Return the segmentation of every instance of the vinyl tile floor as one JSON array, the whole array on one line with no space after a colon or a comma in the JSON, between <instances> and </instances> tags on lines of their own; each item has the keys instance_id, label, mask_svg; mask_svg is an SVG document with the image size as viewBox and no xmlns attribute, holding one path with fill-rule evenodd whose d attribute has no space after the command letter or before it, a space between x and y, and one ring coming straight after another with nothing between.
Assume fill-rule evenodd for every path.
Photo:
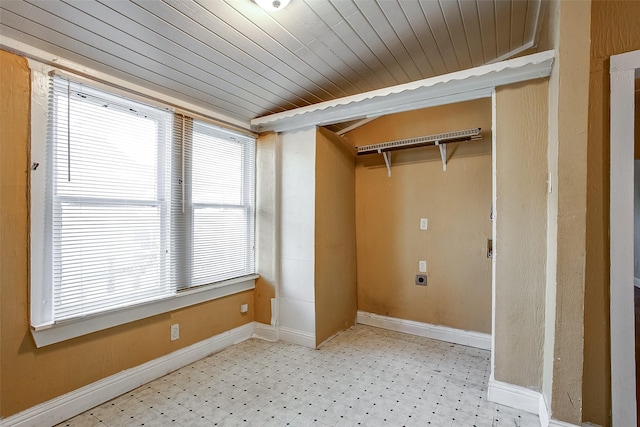
<instances>
[{"instance_id":1,"label":"vinyl tile floor","mask_svg":"<svg viewBox=\"0 0 640 427\"><path fill-rule=\"evenodd\" d=\"M537 416L486 401L490 364L490 351L483 350L356 324L316 350L281 342L275 343L251 339L225 349L120 396L64 422L59 426L354 426L505 426L538 427L540 423Z\"/></svg>"}]
</instances>

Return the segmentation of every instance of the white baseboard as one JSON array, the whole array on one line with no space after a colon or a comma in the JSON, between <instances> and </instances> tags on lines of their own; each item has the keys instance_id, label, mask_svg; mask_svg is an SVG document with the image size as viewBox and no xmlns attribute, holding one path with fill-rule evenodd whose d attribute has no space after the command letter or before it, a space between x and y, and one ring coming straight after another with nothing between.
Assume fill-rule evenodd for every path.
<instances>
[{"instance_id":1,"label":"white baseboard","mask_svg":"<svg viewBox=\"0 0 640 427\"><path fill-rule=\"evenodd\" d=\"M580 427L577 425L573 424L557 420L553 419L551 419L548 425L550 426L548 427ZM589 424L585 424L585 426L587 425Z\"/></svg>"},{"instance_id":2,"label":"white baseboard","mask_svg":"<svg viewBox=\"0 0 640 427\"><path fill-rule=\"evenodd\" d=\"M538 415L540 420L541 427L579 427L576 425L550 418L549 411L543 394L527 388L490 379L488 387L488 400L503 405Z\"/></svg>"},{"instance_id":3,"label":"white baseboard","mask_svg":"<svg viewBox=\"0 0 640 427\"><path fill-rule=\"evenodd\" d=\"M538 415L541 407L544 406L546 412L546 406L542 393L523 387L490 379L488 386L488 400L496 403ZM543 423L541 416L541 426L546 427ZM548 423L548 415L546 420Z\"/></svg>"},{"instance_id":4,"label":"white baseboard","mask_svg":"<svg viewBox=\"0 0 640 427\"><path fill-rule=\"evenodd\" d=\"M271 342L275 342L278 341L278 338L276 330L272 325L265 324L257 322L254 322L254 331L252 337L260 339Z\"/></svg>"},{"instance_id":5,"label":"white baseboard","mask_svg":"<svg viewBox=\"0 0 640 427\"><path fill-rule=\"evenodd\" d=\"M540 397L539 404L538 414L540 421L541 427L548 427L550 420L550 409L545 398L544 394L540 393Z\"/></svg>"},{"instance_id":6,"label":"white baseboard","mask_svg":"<svg viewBox=\"0 0 640 427\"><path fill-rule=\"evenodd\" d=\"M304 346L310 348L316 348L316 339L315 334L310 333L285 327L279 327L278 331L279 339L285 342Z\"/></svg>"},{"instance_id":7,"label":"white baseboard","mask_svg":"<svg viewBox=\"0 0 640 427\"><path fill-rule=\"evenodd\" d=\"M0 420L0 426L25 427L31 427L52 426L149 382L225 348L248 339L252 336L254 329L254 322L238 327L146 363L123 371L28 409L12 416Z\"/></svg>"},{"instance_id":8,"label":"white baseboard","mask_svg":"<svg viewBox=\"0 0 640 427\"><path fill-rule=\"evenodd\" d=\"M357 311L357 323L396 331L430 338L453 343L489 350L491 349L491 335L472 331L468 331L442 326L395 318L361 311Z\"/></svg>"}]
</instances>

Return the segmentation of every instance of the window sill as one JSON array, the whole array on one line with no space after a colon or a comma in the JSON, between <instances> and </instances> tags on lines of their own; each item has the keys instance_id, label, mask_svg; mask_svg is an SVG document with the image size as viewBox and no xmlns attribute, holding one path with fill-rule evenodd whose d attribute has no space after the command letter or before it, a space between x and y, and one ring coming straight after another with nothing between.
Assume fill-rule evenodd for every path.
<instances>
[{"instance_id":1,"label":"window sill","mask_svg":"<svg viewBox=\"0 0 640 427\"><path fill-rule=\"evenodd\" d=\"M31 331L38 348L64 341L95 332L145 318L234 294L250 290L255 288L255 280L260 276L256 275L251 275L233 279L207 286L181 291L170 297L126 308L77 319L62 322L44 326L32 327Z\"/></svg>"}]
</instances>

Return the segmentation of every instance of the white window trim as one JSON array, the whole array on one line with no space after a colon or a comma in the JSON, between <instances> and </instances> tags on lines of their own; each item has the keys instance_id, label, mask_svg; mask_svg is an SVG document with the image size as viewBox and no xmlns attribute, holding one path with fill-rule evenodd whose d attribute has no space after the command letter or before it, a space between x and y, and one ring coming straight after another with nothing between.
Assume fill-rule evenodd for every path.
<instances>
[{"instance_id":1,"label":"white window trim","mask_svg":"<svg viewBox=\"0 0 640 427\"><path fill-rule=\"evenodd\" d=\"M634 212L634 112L639 106L635 104L635 80L640 78L640 50L614 55L610 57L610 196L610 319L611 383L612 423L617 426L632 425L636 422L636 394L634 316L634 249L633 244Z\"/></svg>"},{"instance_id":2,"label":"white window trim","mask_svg":"<svg viewBox=\"0 0 640 427\"><path fill-rule=\"evenodd\" d=\"M249 290L255 289L255 281L259 276L255 274L203 286L180 291L169 297L124 308L44 326L31 328L35 343L38 348L127 323ZM45 231L45 213L44 204L46 187L45 180L47 175L46 148L48 119L49 73L57 69L33 60L29 60L32 84L31 101L31 166L30 189L30 234L31 253L30 262L30 292L31 300L41 300L43 296L40 280L43 276L42 256L33 256L43 251ZM33 323L33 312L31 318Z\"/></svg>"},{"instance_id":3,"label":"white window trim","mask_svg":"<svg viewBox=\"0 0 640 427\"><path fill-rule=\"evenodd\" d=\"M171 311L245 291L255 289L255 280L259 275L251 275L197 288L180 291L176 294L166 298L121 309L113 310L83 318L65 321L40 328L32 328L32 334L38 348L109 328Z\"/></svg>"}]
</instances>

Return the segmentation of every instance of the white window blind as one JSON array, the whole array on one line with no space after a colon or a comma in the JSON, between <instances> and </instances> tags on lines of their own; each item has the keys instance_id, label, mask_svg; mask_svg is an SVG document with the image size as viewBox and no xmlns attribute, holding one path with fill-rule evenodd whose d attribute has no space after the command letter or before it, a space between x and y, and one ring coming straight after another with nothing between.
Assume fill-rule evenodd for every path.
<instances>
[{"instance_id":1,"label":"white window blind","mask_svg":"<svg viewBox=\"0 0 640 427\"><path fill-rule=\"evenodd\" d=\"M165 296L171 292L167 275L168 263L163 235L168 226L166 171L172 116L170 112L107 93L54 76L51 103L50 149L52 156L51 221L47 224L52 241L53 320L67 319L138 303Z\"/></svg>"},{"instance_id":2,"label":"white window blind","mask_svg":"<svg viewBox=\"0 0 640 427\"><path fill-rule=\"evenodd\" d=\"M183 255L172 258L172 270L177 278L179 288L199 286L255 273L254 236L255 140L189 117L177 116L174 140L182 140L182 145L175 144L173 175L179 178L174 181L172 205L174 245L173 251Z\"/></svg>"},{"instance_id":3,"label":"white window blind","mask_svg":"<svg viewBox=\"0 0 640 427\"><path fill-rule=\"evenodd\" d=\"M40 325L78 318L170 297L180 289L209 284L254 273L254 216L255 140L187 117L173 115L170 111L106 92L59 76L53 76L49 104L49 128L47 148L47 168L43 262L46 273L39 294L43 295L42 301L35 301L35 323Z\"/></svg>"}]
</instances>

